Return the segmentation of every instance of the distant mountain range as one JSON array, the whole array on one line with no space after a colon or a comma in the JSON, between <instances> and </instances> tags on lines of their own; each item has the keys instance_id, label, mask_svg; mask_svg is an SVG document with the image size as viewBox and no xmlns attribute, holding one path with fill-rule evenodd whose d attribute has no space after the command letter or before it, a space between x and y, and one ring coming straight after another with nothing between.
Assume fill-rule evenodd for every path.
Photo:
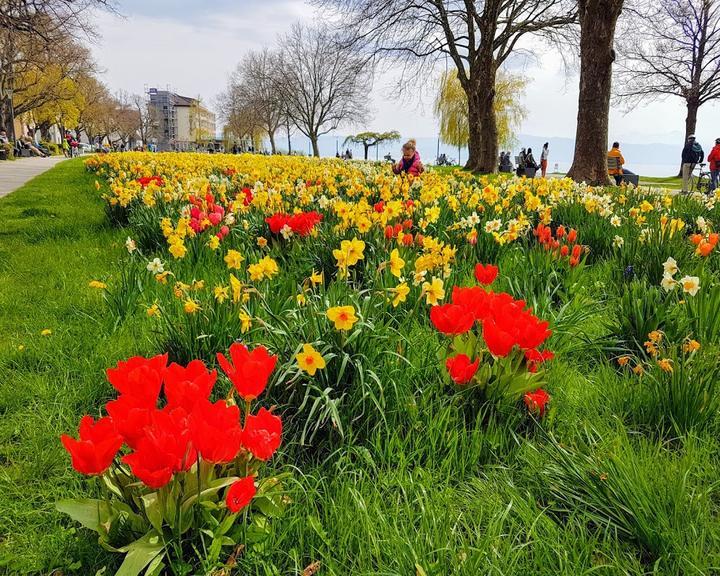
<instances>
[{"instance_id":1,"label":"distant mountain range","mask_svg":"<svg viewBox=\"0 0 720 576\"><path fill-rule=\"evenodd\" d=\"M626 161L627 167L638 173L649 176L670 176L679 169L681 146L664 143L646 143L642 144L620 141L621 149ZM549 143L550 155L549 159L550 169L554 169L556 164L559 171L563 172L568 170L572 161L574 150L574 139L559 137L546 138L530 135L518 135L519 145L512 150L513 159L521 147L532 148L536 158L539 162L540 151L545 142ZM462 164L467 160L467 152L465 148L459 149L438 142L437 138L417 137L418 150L426 163L434 163L438 153L447 155L451 159ZM346 147L341 146L346 135L327 135L320 138L319 143L321 156L328 157L335 156L337 148L341 154ZM400 155L401 142L395 142L370 149L370 159L382 159L388 152L396 160ZM294 136L291 140L294 150L302 151L306 154L311 152L308 138ZM349 146L355 159L362 158L363 150L361 145ZM674 135L663 134L657 137L666 141ZM281 147L286 141L281 137L276 139ZM678 134L679 141L682 136Z\"/></svg>"}]
</instances>

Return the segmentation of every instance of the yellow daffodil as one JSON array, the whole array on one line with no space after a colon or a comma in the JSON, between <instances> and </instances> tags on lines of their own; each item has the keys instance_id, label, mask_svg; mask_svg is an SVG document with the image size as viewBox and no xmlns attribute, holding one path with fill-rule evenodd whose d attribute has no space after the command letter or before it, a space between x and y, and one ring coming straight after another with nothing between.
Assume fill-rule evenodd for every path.
<instances>
[{"instance_id":1,"label":"yellow daffodil","mask_svg":"<svg viewBox=\"0 0 720 576\"><path fill-rule=\"evenodd\" d=\"M356 323L358 319L355 315L355 310L353 306L336 306L328 309L326 313L330 321L334 323L335 328L338 330L349 330Z\"/></svg>"},{"instance_id":2,"label":"yellow daffodil","mask_svg":"<svg viewBox=\"0 0 720 576\"><path fill-rule=\"evenodd\" d=\"M244 334L249 331L252 326L252 320L251 316L244 311L239 312L239 318L241 322L241 333Z\"/></svg>"},{"instance_id":3,"label":"yellow daffodil","mask_svg":"<svg viewBox=\"0 0 720 576\"><path fill-rule=\"evenodd\" d=\"M442 279L433 276L431 282L424 282L422 286L422 292L426 297L427 304L435 306L445 297L444 285Z\"/></svg>"},{"instance_id":4,"label":"yellow daffodil","mask_svg":"<svg viewBox=\"0 0 720 576\"><path fill-rule=\"evenodd\" d=\"M398 249L393 249L391 253L389 262L391 274L399 278L402 274L402 271L406 262L400 257Z\"/></svg>"},{"instance_id":5,"label":"yellow daffodil","mask_svg":"<svg viewBox=\"0 0 720 576\"><path fill-rule=\"evenodd\" d=\"M301 370L306 371L309 375L314 376L317 370L326 368L326 362L320 353L310 344L304 344L302 352L296 354L296 359Z\"/></svg>"},{"instance_id":6,"label":"yellow daffodil","mask_svg":"<svg viewBox=\"0 0 720 576\"><path fill-rule=\"evenodd\" d=\"M693 339L688 339L683 345L683 351L686 353L691 353L698 350L702 347L699 342Z\"/></svg>"},{"instance_id":7,"label":"yellow daffodil","mask_svg":"<svg viewBox=\"0 0 720 576\"><path fill-rule=\"evenodd\" d=\"M107 288L107 284L103 282L95 280L91 280L88 284L90 288L99 289L99 290L103 290Z\"/></svg>"},{"instance_id":8,"label":"yellow daffodil","mask_svg":"<svg viewBox=\"0 0 720 576\"><path fill-rule=\"evenodd\" d=\"M155 317L160 315L160 311L159 307L157 303L154 303L146 309L146 313L148 317Z\"/></svg>"},{"instance_id":9,"label":"yellow daffodil","mask_svg":"<svg viewBox=\"0 0 720 576\"><path fill-rule=\"evenodd\" d=\"M41 337L42 336L48 336L52 334L52 330L48 328L44 329L40 332Z\"/></svg>"},{"instance_id":10,"label":"yellow daffodil","mask_svg":"<svg viewBox=\"0 0 720 576\"><path fill-rule=\"evenodd\" d=\"M183 305L184 312L187 314L193 314L199 310L200 308L199 304L195 300L191 299L186 299Z\"/></svg>"},{"instance_id":11,"label":"yellow daffodil","mask_svg":"<svg viewBox=\"0 0 720 576\"><path fill-rule=\"evenodd\" d=\"M408 295L410 291L408 284L404 282L393 288L391 288L390 291L393 295L392 306L397 307L400 303L405 302Z\"/></svg>"},{"instance_id":12,"label":"yellow daffodil","mask_svg":"<svg viewBox=\"0 0 720 576\"><path fill-rule=\"evenodd\" d=\"M229 249L224 259L225 263L229 269L238 269L241 267L241 263L244 261L244 257L237 251L233 249Z\"/></svg>"}]
</instances>

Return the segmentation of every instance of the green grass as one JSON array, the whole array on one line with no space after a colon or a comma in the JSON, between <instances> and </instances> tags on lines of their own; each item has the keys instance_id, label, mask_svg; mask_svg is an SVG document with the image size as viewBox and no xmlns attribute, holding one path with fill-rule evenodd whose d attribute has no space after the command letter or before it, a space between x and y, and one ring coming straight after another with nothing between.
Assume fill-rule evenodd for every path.
<instances>
[{"instance_id":1,"label":"green grass","mask_svg":"<svg viewBox=\"0 0 720 576\"><path fill-rule=\"evenodd\" d=\"M426 325L412 319L403 323L408 370L377 360L373 365L386 387L392 379L394 389L382 419L366 407L368 421L378 423L345 441L314 452L290 437L270 467L292 475L286 486L290 503L284 517L274 520L269 540L240 556L237 574L296 575L318 560L321 575L604 575L711 575L720 573L720 540L717 423L668 439L634 418L639 400L646 401L637 379L622 374L607 359L602 338L614 295L604 284L612 284L612 261L603 261L578 274L552 276L558 292L539 273L543 257L520 250L506 253L501 265L528 297L552 316L558 328L552 344L559 356L548 372L554 410L541 424L521 420L517 415L489 417L468 411L465 396L452 394L428 363L434 362ZM99 195L80 161L66 161L0 201L0 514L0 574L93 574L107 565L111 574L118 557L101 550L90 534L53 510L57 499L90 494L95 485L74 473L57 437L73 430L82 413L95 414L111 394L103 369L130 355L160 352L161 341L141 306L152 294L108 306L87 283L96 278L116 287L127 273L124 241L129 232L109 226ZM294 280L276 290L293 295ZM378 323L378 338L390 328Z\"/></svg>"},{"instance_id":2,"label":"green grass","mask_svg":"<svg viewBox=\"0 0 720 576\"><path fill-rule=\"evenodd\" d=\"M640 176L640 186L648 186L672 189L673 190L680 190L682 186L682 179L676 176L666 177L658 177Z\"/></svg>"}]
</instances>

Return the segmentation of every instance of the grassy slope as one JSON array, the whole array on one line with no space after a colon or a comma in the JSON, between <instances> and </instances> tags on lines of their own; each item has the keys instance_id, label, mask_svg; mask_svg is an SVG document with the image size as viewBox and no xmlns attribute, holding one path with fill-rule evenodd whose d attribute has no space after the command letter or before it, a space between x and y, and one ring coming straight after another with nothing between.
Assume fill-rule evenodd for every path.
<instances>
[{"instance_id":1,"label":"grassy slope","mask_svg":"<svg viewBox=\"0 0 720 576\"><path fill-rule=\"evenodd\" d=\"M592 511L607 499L602 491L585 496L588 505L555 517L545 510L549 488L559 482L560 489L573 487L573 481L543 474L554 449L540 431L523 431L516 442L504 424L493 426L468 424L435 374L410 374L398 383L402 403L365 443L339 449L324 459L310 457L288 445L274 466L294 471L288 487L292 504L277 526L260 563L248 558L248 574L296 574L313 561L322 561L321 574L425 574L429 576L495 574L576 575L585 574L678 574L677 557L688 574L707 574L718 558L707 558L702 540L717 532L716 507L701 498L700 489L715 479L719 456L711 435L687 442L681 450L669 450L652 437L627 438L616 415L622 413L628 384L613 371L586 364L584 357L555 362L550 379L558 413L548 427L566 444L577 443L588 421L603 437L591 448L595 453L618 458L614 505L631 509L633 537L619 536L603 524L603 515ZM53 502L65 496L87 494L91 487L73 473L58 440L59 433L74 430L80 414L93 413L110 392L102 371L121 357L152 351L142 310L115 329L99 295L86 287L90 279L107 279L123 251L124 231L108 228L101 202L80 163L68 161L0 202L0 519L0 573L47 573L59 566L66 573L91 574L111 559L98 551L89 533L71 529L72 524L53 511ZM646 549L654 544L636 542L646 525L664 525L660 546L664 551L655 569ZM43 328L52 328L52 336L39 336ZM590 324L607 312L600 307Z\"/></svg>"},{"instance_id":2,"label":"grassy slope","mask_svg":"<svg viewBox=\"0 0 720 576\"><path fill-rule=\"evenodd\" d=\"M42 175L0 201L0 516L3 520L0 537L0 565L10 573L47 572L51 567L72 565L80 553L59 515L53 512L55 500L80 489L78 477L69 470L67 458L59 443L60 433L75 429L78 415L93 408L108 391L103 376L104 368L121 357L142 350L142 343L135 340L132 325L114 333L103 317L101 297L88 288L88 280L105 277L112 268L112 260L123 240L122 232L108 227L101 202L92 185L93 180L84 173L81 161L69 161ZM39 335L46 328L52 330L51 336Z\"/></svg>"}]
</instances>

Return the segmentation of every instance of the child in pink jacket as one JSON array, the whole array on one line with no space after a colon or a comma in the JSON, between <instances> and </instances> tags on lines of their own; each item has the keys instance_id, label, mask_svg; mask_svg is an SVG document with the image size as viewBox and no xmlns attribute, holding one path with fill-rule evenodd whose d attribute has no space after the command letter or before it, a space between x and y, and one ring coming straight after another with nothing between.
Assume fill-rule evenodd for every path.
<instances>
[{"instance_id":1,"label":"child in pink jacket","mask_svg":"<svg viewBox=\"0 0 720 576\"><path fill-rule=\"evenodd\" d=\"M414 139L410 139L402 146L402 157L397 164L393 165L393 172L396 174L406 173L415 176L417 176L424 171L424 167L420 159L420 156L416 149L416 142Z\"/></svg>"}]
</instances>

